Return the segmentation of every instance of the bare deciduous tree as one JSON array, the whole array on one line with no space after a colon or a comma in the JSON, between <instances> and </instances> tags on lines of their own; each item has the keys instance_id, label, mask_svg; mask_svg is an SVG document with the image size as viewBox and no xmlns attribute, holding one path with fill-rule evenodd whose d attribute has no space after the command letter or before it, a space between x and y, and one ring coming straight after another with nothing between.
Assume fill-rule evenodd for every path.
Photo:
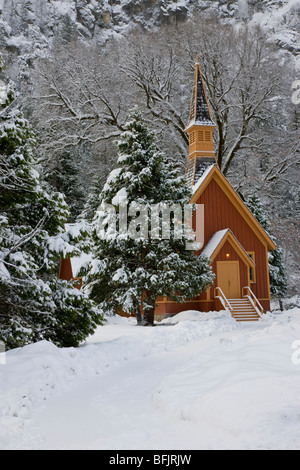
<instances>
[{"instance_id":1,"label":"bare deciduous tree","mask_svg":"<svg viewBox=\"0 0 300 470\"><path fill-rule=\"evenodd\" d=\"M105 59L105 54L100 55L96 47L88 47L79 43L74 43L70 46L55 49L50 59L39 62L36 68L35 76L37 85L35 99L38 105L34 114L40 118L43 113L45 125L55 134L55 142L59 151L72 146L77 146L85 142L93 144L119 135L123 129L124 115L122 115L122 89L118 80L118 72L111 62Z\"/></svg>"},{"instance_id":2,"label":"bare deciduous tree","mask_svg":"<svg viewBox=\"0 0 300 470\"><path fill-rule=\"evenodd\" d=\"M189 54L191 63L194 61L195 51L199 51L201 67L208 94L213 115L217 128L216 151L218 163L224 174L228 173L235 160L246 152L263 149L264 141L260 128L269 120L274 102L278 97L282 77L280 67L274 67L275 50L269 44L266 37L259 29L251 30L245 26L235 30L229 26L220 27L216 22L201 24L196 28L194 24L181 42Z\"/></svg>"}]
</instances>

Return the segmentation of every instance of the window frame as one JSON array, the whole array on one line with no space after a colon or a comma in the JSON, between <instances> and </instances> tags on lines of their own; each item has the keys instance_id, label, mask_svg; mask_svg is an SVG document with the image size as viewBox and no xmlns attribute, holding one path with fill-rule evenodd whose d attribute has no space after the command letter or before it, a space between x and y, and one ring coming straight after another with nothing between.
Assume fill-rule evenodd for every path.
<instances>
[{"instance_id":1,"label":"window frame","mask_svg":"<svg viewBox=\"0 0 300 470\"><path fill-rule=\"evenodd\" d=\"M249 267L249 279L252 284L256 283L256 267ZM247 253L248 255L253 261L255 264L255 252L253 251L248 251ZM252 280L251 278L252 276Z\"/></svg>"}]
</instances>

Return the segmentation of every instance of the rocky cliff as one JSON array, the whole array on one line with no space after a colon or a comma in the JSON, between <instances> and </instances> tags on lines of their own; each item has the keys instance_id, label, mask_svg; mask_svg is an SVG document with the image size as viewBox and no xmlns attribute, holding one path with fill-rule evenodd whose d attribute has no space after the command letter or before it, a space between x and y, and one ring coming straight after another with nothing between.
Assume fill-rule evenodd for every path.
<instances>
[{"instance_id":1,"label":"rocky cliff","mask_svg":"<svg viewBox=\"0 0 300 470\"><path fill-rule=\"evenodd\" d=\"M122 34L129 28L136 25L140 25L147 30L167 24L185 21L194 11L200 11L205 17L214 16L228 22L246 21L250 23L258 23L269 30L270 37L282 47L289 50L294 56L298 56L300 52L300 42L299 38L300 24L300 0L175 0L171 1L161 0L0 0L0 47L15 55L28 55L32 58L36 55L42 55L55 38L62 41L68 41L75 37L81 37L84 41L93 39L100 43L104 43L109 37Z\"/></svg>"}]
</instances>

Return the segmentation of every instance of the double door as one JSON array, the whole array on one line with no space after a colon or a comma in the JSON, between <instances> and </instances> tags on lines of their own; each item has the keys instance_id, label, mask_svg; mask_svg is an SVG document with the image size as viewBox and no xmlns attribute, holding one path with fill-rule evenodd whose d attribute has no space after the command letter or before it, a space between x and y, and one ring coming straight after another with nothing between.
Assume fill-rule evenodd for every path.
<instances>
[{"instance_id":1,"label":"double door","mask_svg":"<svg viewBox=\"0 0 300 470\"><path fill-rule=\"evenodd\" d=\"M240 278L239 265L239 261L217 261L217 286L221 288L225 296L229 299L241 298Z\"/></svg>"}]
</instances>

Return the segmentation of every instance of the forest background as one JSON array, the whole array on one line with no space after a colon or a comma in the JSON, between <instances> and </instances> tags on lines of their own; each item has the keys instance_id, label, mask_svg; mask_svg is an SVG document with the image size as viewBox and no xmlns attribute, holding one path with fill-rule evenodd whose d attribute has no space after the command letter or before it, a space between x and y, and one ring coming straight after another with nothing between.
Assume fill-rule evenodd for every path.
<instances>
[{"instance_id":1,"label":"forest background","mask_svg":"<svg viewBox=\"0 0 300 470\"><path fill-rule=\"evenodd\" d=\"M219 166L241 197L246 200L254 189L259 196L271 222L271 230L283 250L288 280L288 296L297 294L300 275L299 226L299 104L292 98L295 84L300 77L299 54L300 0L281 1L251 0L228 1L102 0L25 0L0 0L0 47L6 68L1 79L15 82L17 94L17 106L32 123L37 141L36 151L39 158L39 170L56 189L64 194L71 209L71 223L87 208L86 203L91 192L100 191L116 161L116 147L114 142L122 132L130 111L134 105L138 105L150 127L156 131L162 151L179 163L184 173L188 151L187 137L184 131L188 117L196 54L198 54L216 129L215 146Z\"/></svg>"}]
</instances>

